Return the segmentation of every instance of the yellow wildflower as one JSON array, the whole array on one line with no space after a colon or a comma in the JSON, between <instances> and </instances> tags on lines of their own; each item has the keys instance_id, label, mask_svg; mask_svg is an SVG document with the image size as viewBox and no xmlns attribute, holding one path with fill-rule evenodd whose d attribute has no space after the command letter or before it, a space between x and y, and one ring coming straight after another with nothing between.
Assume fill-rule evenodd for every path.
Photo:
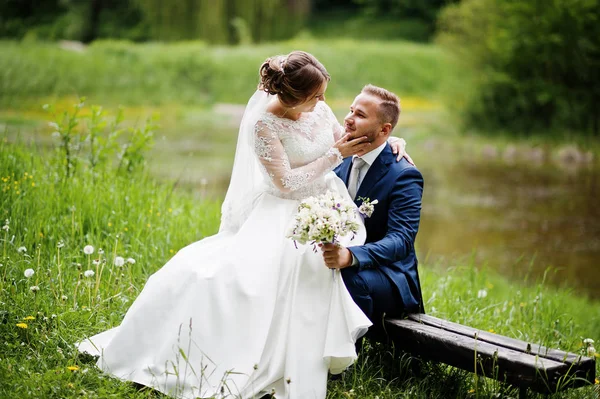
<instances>
[{"instance_id":1,"label":"yellow wildflower","mask_svg":"<svg viewBox=\"0 0 600 399\"><path fill-rule=\"evenodd\" d=\"M108 227L111 227L112 225L112 224L110 221L108 224Z\"/></svg>"},{"instance_id":2,"label":"yellow wildflower","mask_svg":"<svg viewBox=\"0 0 600 399\"><path fill-rule=\"evenodd\" d=\"M152 226L148 223L147 226L148 227Z\"/></svg>"},{"instance_id":3,"label":"yellow wildflower","mask_svg":"<svg viewBox=\"0 0 600 399\"><path fill-rule=\"evenodd\" d=\"M495 333L494 329L492 328L488 330L488 332L493 333Z\"/></svg>"},{"instance_id":4,"label":"yellow wildflower","mask_svg":"<svg viewBox=\"0 0 600 399\"><path fill-rule=\"evenodd\" d=\"M73 389L75 388L74 384L72 383L68 383L67 386L68 388Z\"/></svg>"},{"instance_id":5,"label":"yellow wildflower","mask_svg":"<svg viewBox=\"0 0 600 399\"><path fill-rule=\"evenodd\" d=\"M28 327L29 326L25 323L20 322L22 323L17 323L16 326L23 329L27 329Z\"/></svg>"},{"instance_id":6,"label":"yellow wildflower","mask_svg":"<svg viewBox=\"0 0 600 399\"><path fill-rule=\"evenodd\" d=\"M471 389L467 392L469 393L473 393L476 391L473 389Z\"/></svg>"},{"instance_id":7,"label":"yellow wildflower","mask_svg":"<svg viewBox=\"0 0 600 399\"><path fill-rule=\"evenodd\" d=\"M35 187L35 182L32 182L31 185L33 187Z\"/></svg>"},{"instance_id":8,"label":"yellow wildflower","mask_svg":"<svg viewBox=\"0 0 600 399\"><path fill-rule=\"evenodd\" d=\"M162 213L158 212L157 211L156 216L160 216L161 214Z\"/></svg>"},{"instance_id":9,"label":"yellow wildflower","mask_svg":"<svg viewBox=\"0 0 600 399\"><path fill-rule=\"evenodd\" d=\"M169 208L168 211L170 214L172 212L172 208Z\"/></svg>"},{"instance_id":10,"label":"yellow wildflower","mask_svg":"<svg viewBox=\"0 0 600 399\"><path fill-rule=\"evenodd\" d=\"M128 228L126 227L125 226L124 231L128 231Z\"/></svg>"},{"instance_id":11,"label":"yellow wildflower","mask_svg":"<svg viewBox=\"0 0 600 399\"><path fill-rule=\"evenodd\" d=\"M25 321L31 320L35 320L35 317L33 316L28 316L23 319Z\"/></svg>"},{"instance_id":12,"label":"yellow wildflower","mask_svg":"<svg viewBox=\"0 0 600 399\"><path fill-rule=\"evenodd\" d=\"M79 367L77 366L67 366L67 369L71 371L75 371L79 370Z\"/></svg>"}]
</instances>

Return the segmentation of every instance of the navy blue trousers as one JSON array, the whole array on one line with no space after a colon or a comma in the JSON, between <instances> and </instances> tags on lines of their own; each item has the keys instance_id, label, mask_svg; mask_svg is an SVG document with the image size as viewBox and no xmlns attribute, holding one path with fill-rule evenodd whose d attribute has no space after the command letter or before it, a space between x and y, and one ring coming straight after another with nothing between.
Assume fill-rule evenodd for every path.
<instances>
[{"instance_id":1,"label":"navy blue trousers","mask_svg":"<svg viewBox=\"0 0 600 399\"><path fill-rule=\"evenodd\" d=\"M384 314L390 316L400 316L403 311L403 306L401 298L397 288L384 273L377 269L368 269L360 270L356 267L348 267L341 270L343 279L346 286L353 299L371 321L373 325L369 332L377 334L382 332Z\"/></svg>"}]
</instances>

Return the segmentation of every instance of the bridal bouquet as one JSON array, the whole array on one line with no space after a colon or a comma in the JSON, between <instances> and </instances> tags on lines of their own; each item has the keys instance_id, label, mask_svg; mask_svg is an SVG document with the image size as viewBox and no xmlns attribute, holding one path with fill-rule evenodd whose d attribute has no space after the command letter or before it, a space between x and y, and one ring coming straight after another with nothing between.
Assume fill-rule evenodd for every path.
<instances>
[{"instance_id":1,"label":"bridal bouquet","mask_svg":"<svg viewBox=\"0 0 600 399\"><path fill-rule=\"evenodd\" d=\"M293 225L286 236L294 240L294 244L298 243L303 244L309 243L313 245L313 249L316 250L316 245L320 243L338 243L338 238L350 234L354 235L358 230L360 226L355 204L336 195L329 191L324 194L307 198L300 203Z\"/></svg>"}]
</instances>

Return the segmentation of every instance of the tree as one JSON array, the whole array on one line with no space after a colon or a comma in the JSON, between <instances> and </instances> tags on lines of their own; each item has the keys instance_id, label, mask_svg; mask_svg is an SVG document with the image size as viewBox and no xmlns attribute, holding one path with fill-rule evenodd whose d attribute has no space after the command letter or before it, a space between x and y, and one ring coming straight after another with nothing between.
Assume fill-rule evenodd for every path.
<instances>
[{"instance_id":1,"label":"tree","mask_svg":"<svg viewBox=\"0 0 600 399\"><path fill-rule=\"evenodd\" d=\"M440 18L440 42L454 52L472 77L473 90L463 102L456 101L468 124L479 127L508 129L527 133L534 130L569 129L600 135L600 107L600 0L532 0L524 2L519 0L466 0L445 9Z\"/></svg>"}]
</instances>

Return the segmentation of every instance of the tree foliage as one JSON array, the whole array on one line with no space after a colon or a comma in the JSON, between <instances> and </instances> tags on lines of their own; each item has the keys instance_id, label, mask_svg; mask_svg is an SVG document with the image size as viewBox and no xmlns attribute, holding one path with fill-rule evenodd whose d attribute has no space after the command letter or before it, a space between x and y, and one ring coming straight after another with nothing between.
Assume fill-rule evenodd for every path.
<instances>
[{"instance_id":1,"label":"tree foliage","mask_svg":"<svg viewBox=\"0 0 600 399\"><path fill-rule=\"evenodd\" d=\"M33 0L0 0L0 37L15 37L20 38L30 35L36 38L51 39L69 39L89 42L98 38L120 38L134 40L204 40L211 43L230 43L286 39L300 30L310 12L311 0L180 0L174 1L152 0L52 0L41 2Z\"/></svg>"},{"instance_id":2,"label":"tree foliage","mask_svg":"<svg viewBox=\"0 0 600 399\"><path fill-rule=\"evenodd\" d=\"M532 0L524 2L519 0L464 0L459 4L449 7L441 14L439 40L453 51L472 77L473 91L465 90L455 96L468 93L462 101L456 100L468 123L474 126L524 132L544 130L574 130L600 136L600 0Z\"/></svg>"}]
</instances>

